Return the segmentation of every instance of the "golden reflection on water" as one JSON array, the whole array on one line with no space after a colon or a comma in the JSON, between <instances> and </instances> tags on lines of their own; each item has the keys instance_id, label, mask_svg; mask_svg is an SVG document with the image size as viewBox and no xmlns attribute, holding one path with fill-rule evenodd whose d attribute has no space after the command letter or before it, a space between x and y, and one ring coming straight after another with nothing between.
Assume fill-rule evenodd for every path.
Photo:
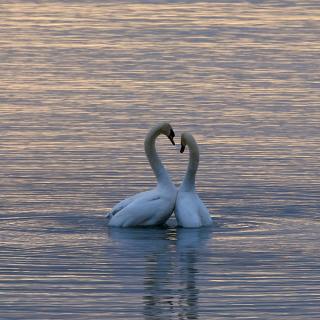
<instances>
[{"instance_id":1,"label":"golden reflection on water","mask_svg":"<svg viewBox=\"0 0 320 320\"><path fill-rule=\"evenodd\" d=\"M208 2L139 2L59 1L42 3L16 1L2 4L0 12L0 86L1 246L0 295L2 316L16 318L49 317L58 313L76 319L134 318L159 319L159 314L166 318L203 319L234 317L279 319L283 317L310 319L316 315L319 295L317 244L319 240L319 131L320 121L319 100L319 32L320 8L317 1L212 3ZM182 131L192 131L200 145L201 161L198 176L198 191L210 209L216 221L215 229L205 232L189 232L173 229L120 231L107 229L104 224L104 213L122 198L153 186L154 178L143 152L143 139L150 125L169 119L177 134L176 143ZM179 185L187 165L187 154L182 155L162 137L158 143L158 149L175 182Z\"/></svg>"}]
</instances>

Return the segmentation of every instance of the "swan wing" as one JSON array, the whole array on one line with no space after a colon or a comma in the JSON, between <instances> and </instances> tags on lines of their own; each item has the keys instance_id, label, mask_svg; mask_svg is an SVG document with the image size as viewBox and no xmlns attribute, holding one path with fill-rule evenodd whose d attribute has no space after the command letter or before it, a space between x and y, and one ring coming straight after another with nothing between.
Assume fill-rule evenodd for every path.
<instances>
[{"instance_id":1,"label":"swan wing","mask_svg":"<svg viewBox=\"0 0 320 320\"><path fill-rule=\"evenodd\" d=\"M178 225L182 227L191 228L201 227L201 220L198 213L198 201L195 194L192 192L179 192L177 198L175 209L175 213Z\"/></svg>"},{"instance_id":2,"label":"swan wing","mask_svg":"<svg viewBox=\"0 0 320 320\"><path fill-rule=\"evenodd\" d=\"M121 201L115 205L107 215L107 218L111 218L113 216L118 212L135 200L135 199L141 195L141 193L138 193Z\"/></svg>"},{"instance_id":3,"label":"swan wing","mask_svg":"<svg viewBox=\"0 0 320 320\"><path fill-rule=\"evenodd\" d=\"M210 215L210 213L206 206L198 195L197 193L196 195L197 199L199 208L198 211L203 226L208 226L212 224L213 223L212 219Z\"/></svg>"},{"instance_id":4,"label":"swan wing","mask_svg":"<svg viewBox=\"0 0 320 320\"><path fill-rule=\"evenodd\" d=\"M189 228L196 228L204 226L210 225L212 222L211 218L207 209L199 197L195 192L179 192L177 198L175 209L175 213L178 225L182 227Z\"/></svg>"},{"instance_id":5,"label":"swan wing","mask_svg":"<svg viewBox=\"0 0 320 320\"><path fill-rule=\"evenodd\" d=\"M168 219L171 214L173 210L174 204L174 200L170 202L164 197L159 193L154 191L150 191L141 194L134 199L129 204L119 211L111 219L109 223L110 226L126 227L143 226L157 225L162 224Z\"/></svg>"}]
</instances>

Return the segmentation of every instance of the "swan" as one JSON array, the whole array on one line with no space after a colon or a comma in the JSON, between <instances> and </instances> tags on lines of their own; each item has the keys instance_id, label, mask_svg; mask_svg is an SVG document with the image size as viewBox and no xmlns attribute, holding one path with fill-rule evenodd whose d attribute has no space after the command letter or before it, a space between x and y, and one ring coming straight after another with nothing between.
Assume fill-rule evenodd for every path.
<instances>
[{"instance_id":1,"label":"swan","mask_svg":"<svg viewBox=\"0 0 320 320\"><path fill-rule=\"evenodd\" d=\"M212 219L208 210L195 191L195 178L199 162L199 148L193 136L189 133L182 133L181 138L181 147L180 152L183 153L187 145L189 148L189 160L187 172L177 194L176 202L174 210L178 226L189 228L196 228L204 226L208 226L212 224Z\"/></svg>"},{"instance_id":2,"label":"swan","mask_svg":"<svg viewBox=\"0 0 320 320\"><path fill-rule=\"evenodd\" d=\"M173 139L175 135L173 129L169 123L164 122L157 125L150 129L145 139L144 144L145 152L157 180L157 186L152 190L140 193L125 199L113 207L107 218L110 219L108 225L116 227L128 227L163 225L173 212L177 193L177 189L172 182L167 171L163 165L156 151L155 144L156 139L161 133L167 136L173 145L176 145Z\"/></svg>"}]
</instances>

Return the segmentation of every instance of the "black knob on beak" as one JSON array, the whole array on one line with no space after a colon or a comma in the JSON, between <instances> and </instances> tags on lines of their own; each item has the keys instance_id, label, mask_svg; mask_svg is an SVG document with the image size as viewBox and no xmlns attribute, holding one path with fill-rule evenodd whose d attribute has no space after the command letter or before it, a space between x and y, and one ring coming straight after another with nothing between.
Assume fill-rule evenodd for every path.
<instances>
[{"instance_id":1,"label":"black knob on beak","mask_svg":"<svg viewBox=\"0 0 320 320\"><path fill-rule=\"evenodd\" d=\"M180 153L183 153L185 149L185 145L182 145L181 143Z\"/></svg>"},{"instance_id":2,"label":"black knob on beak","mask_svg":"<svg viewBox=\"0 0 320 320\"><path fill-rule=\"evenodd\" d=\"M171 129L168 137L172 144L175 145L175 143L173 139L174 139L175 135L174 131Z\"/></svg>"}]
</instances>

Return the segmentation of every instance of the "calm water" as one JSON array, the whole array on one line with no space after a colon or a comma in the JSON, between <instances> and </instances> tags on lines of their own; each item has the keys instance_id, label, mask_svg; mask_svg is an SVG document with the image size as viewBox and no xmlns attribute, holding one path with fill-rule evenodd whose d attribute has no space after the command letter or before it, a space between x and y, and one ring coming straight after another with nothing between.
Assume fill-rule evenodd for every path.
<instances>
[{"instance_id":1,"label":"calm water","mask_svg":"<svg viewBox=\"0 0 320 320\"><path fill-rule=\"evenodd\" d=\"M320 108L320 6L318 1L134 1L10 1L0 5L0 238L0 319L291 319L319 319L320 313L320 179ZM162 120L170 121L178 135L187 129L195 135L201 147L201 162L197 178L198 192L210 209L216 223L212 228L197 230L166 228L122 230L105 226L104 214L117 202L127 196L153 187L154 178L143 153L143 139L149 127ZM182 180L187 164L187 154L182 155L164 138L159 138L158 149L176 185Z\"/></svg>"}]
</instances>

